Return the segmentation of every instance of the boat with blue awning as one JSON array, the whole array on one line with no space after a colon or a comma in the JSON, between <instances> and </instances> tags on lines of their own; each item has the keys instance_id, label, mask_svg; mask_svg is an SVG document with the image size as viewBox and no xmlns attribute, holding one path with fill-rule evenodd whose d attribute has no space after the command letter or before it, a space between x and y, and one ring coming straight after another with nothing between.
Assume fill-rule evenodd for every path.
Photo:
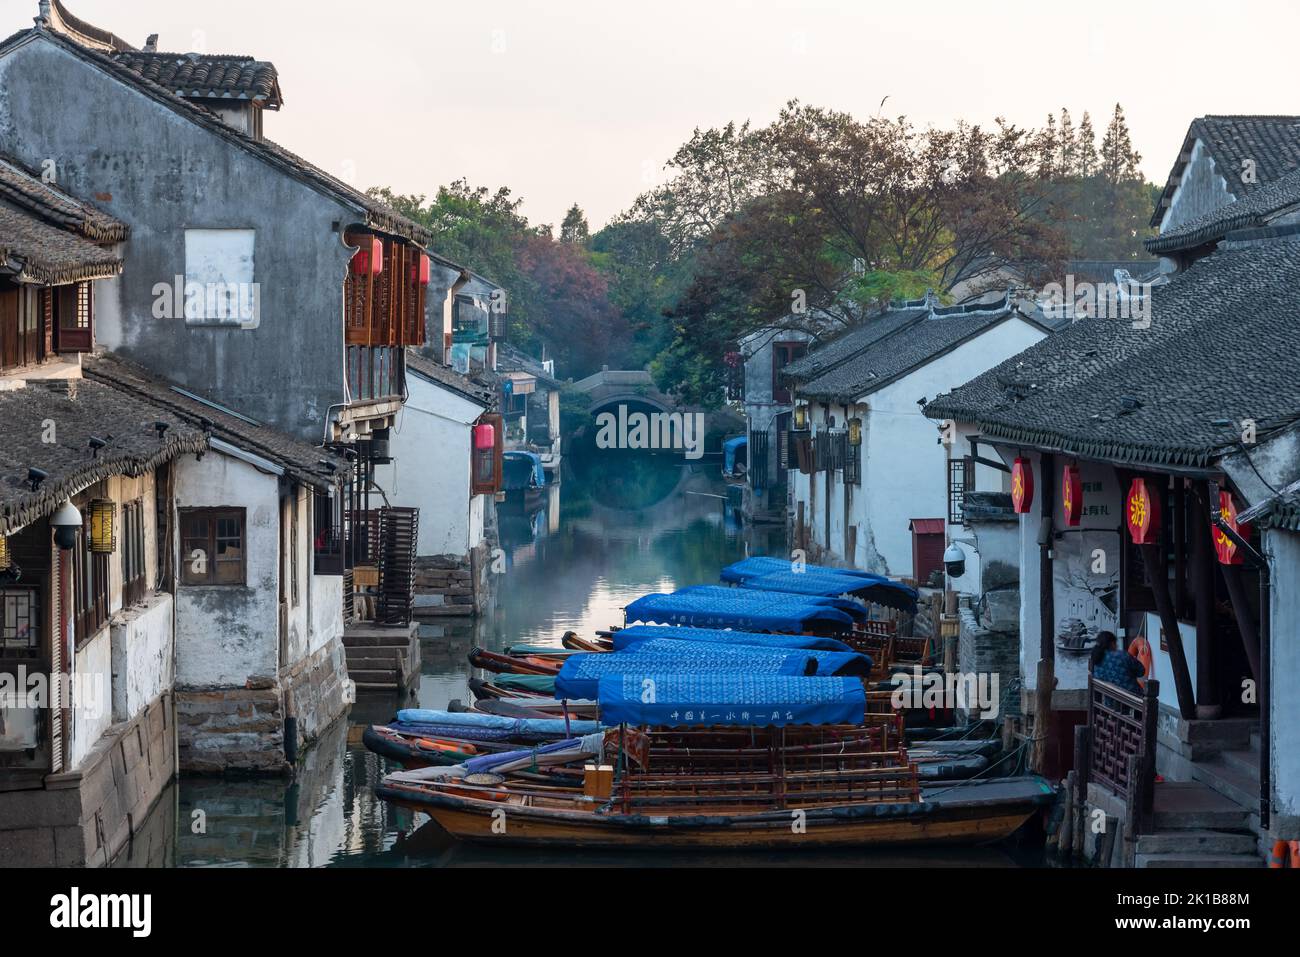
<instances>
[{"instance_id":1,"label":"boat with blue awning","mask_svg":"<svg viewBox=\"0 0 1300 957\"><path fill-rule=\"evenodd\" d=\"M499 843L648 848L801 848L944 842L985 842L1007 837L1056 795L1041 778L1008 778L924 788L900 738L896 716L866 714L862 683L854 678L766 675L647 674L605 675L596 681L601 723L618 726L596 735L461 763L387 775L376 790L383 799L428 813L454 837Z\"/></svg>"},{"instance_id":2,"label":"boat with blue awning","mask_svg":"<svg viewBox=\"0 0 1300 957\"><path fill-rule=\"evenodd\" d=\"M866 619L865 607L846 600L707 586L691 586L672 593L646 595L625 606L625 620L629 623L665 624L709 628L734 628L743 630L824 634L832 635L851 631L854 623Z\"/></svg>"}]
</instances>

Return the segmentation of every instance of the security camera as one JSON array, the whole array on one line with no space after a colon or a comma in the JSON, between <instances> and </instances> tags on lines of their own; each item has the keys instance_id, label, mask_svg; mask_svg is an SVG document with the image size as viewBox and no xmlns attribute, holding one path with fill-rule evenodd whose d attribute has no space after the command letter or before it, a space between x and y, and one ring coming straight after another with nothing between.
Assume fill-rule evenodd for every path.
<instances>
[{"instance_id":1,"label":"security camera","mask_svg":"<svg viewBox=\"0 0 1300 957\"><path fill-rule=\"evenodd\" d=\"M954 543L948 545L944 553L943 558L945 569L949 577L956 578L962 577L965 572L965 552Z\"/></svg>"}]
</instances>

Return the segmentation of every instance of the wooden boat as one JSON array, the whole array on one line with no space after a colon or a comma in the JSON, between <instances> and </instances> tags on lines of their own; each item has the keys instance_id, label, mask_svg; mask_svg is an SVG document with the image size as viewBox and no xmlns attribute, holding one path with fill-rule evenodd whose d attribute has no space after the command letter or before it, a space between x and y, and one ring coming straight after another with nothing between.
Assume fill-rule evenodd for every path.
<instances>
[{"instance_id":1,"label":"wooden boat","mask_svg":"<svg viewBox=\"0 0 1300 957\"><path fill-rule=\"evenodd\" d=\"M487 651L480 647L475 647L469 653L468 658L471 666L500 674L556 675L563 664L563 660L547 659L537 655L517 655Z\"/></svg>"},{"instance_id":2,"label":"wooden boat","mask_svg":"<svg viewBox=\"0 0 1300 957\"><path fill-rule=\"evenodd\" d=\"M572 631L566 631L560 640L565 649L581 652L597 652L613 650L612 642L607 638L598 636L592 640L583 638Z\"/></svg>"},{"instance_id":3,"label":"wooden boat","mask_svg":"<svg viewBox=\"0 0 1300 957\"><path fill-rule=\"evenodd\" d=\"M411 786L387 779L376 790L383 799L430 814L449 834L463 840L512 845L535 844L644 849L687 848L737 849L846 847L930 843L991 843L1008 837L1055 797L1052 787L1040 778L1028 777L964 782L920 789L915 799L853 800L809 806L800 800L782 801L776 807L734 803L731 807L703 806L697 795L669 792L629 799L627 810L581 796L535 787L474 786L462 783L455 787Z\"/></svg>"},{"instance_id":4,"label":"wooden boat","mask_svg":"<svg viewBox=\"0 0 1300 957\"><path fill-rule=\"evenodd\" d=\"M851 678L736 677L730 680L713 678L613 676L600 680L601 720L620 725L603 736L602 756L608 759L612 742L619 776L606 791L584 771L580 791L575 767L527 776L491 773L502 761L537 768L527 753L471 760L463 766L387 776L376 790L385 800L426 812L457 838L506 844L563 844L586 847L683 848L804 848L931 842L987 842L1007 837L1055 795L1051 786L1037 777L965 782L922 788L917 769L901 745L901 721L897 715L869 715L861 682ZM645 701L644 680L655 681L654 701Z\"/></svg>"}]
</instances>

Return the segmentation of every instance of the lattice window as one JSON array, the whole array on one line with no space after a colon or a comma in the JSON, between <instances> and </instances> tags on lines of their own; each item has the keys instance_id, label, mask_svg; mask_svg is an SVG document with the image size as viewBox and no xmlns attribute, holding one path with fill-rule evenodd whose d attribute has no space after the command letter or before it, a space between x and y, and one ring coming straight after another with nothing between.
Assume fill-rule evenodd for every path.
<instances>
[{"instance_id":1,"label":"lattice window","mask_svg":"<svg viewBox=\"0 0 1300 957\"><path fill-rule=\"evenodd\" d=\"M949 460L948 503L948 521L950 525L958 525L963 523L963 505L965 493L975 488L974 471L974 460L970 455L962 458Z\"/></svg>"}]
</instances>

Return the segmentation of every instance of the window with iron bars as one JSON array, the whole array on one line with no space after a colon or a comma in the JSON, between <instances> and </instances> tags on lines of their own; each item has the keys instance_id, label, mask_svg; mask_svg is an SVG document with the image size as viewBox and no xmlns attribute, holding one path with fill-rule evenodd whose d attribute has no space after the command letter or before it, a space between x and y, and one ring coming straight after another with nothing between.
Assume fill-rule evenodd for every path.
<instances>
[{"instance_id":1,"label":"window with iron bars","mask_svg":"<svg viewBox=\"0 0 1300 957\"><path fill-rule=\"evenodd\" d=\"M949 459L949 470L948 521L950 525L963 524L963 504L965 492L974 490L975 485L973 456L966 456L959 459Z\"/></svg>"},{"instance_id":2,"label":"window with iron bars","mask_svg":"<svg viewBox=\"0 0 1300 957\"><path fill-rule=\"evenodd\" d=\"M861 487L862 482L861 463L861 445L846 444L844 463L844 483Z\"/></svg>"},{"instance_id":3,"label":"window with iron bars","mask_svg":"<svg viewBox=\"0 0 1300 957\"><path fill-rule=\"evenodd\" d=\"M747 447L749 462L748 475L751 488L756 492L764 491L769 487L770 479L768 466L769 462L769 432L765 431L753 431L749 432Z\"/></svg>"}]
</instances>

